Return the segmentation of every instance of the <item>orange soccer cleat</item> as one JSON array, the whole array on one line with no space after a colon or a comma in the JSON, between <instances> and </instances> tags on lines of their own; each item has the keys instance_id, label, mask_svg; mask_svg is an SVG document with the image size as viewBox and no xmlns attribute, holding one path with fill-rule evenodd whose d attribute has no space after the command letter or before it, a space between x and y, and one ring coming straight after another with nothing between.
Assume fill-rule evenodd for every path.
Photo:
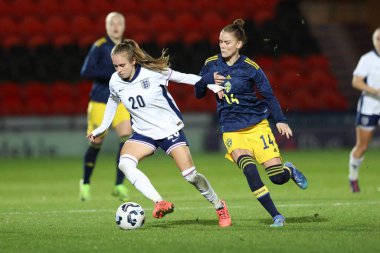
<instances>
[{"instance_id":1,"label":"orange soccer cleat","mask_svg":"<svg viewBox=\"0 0 380 253\"><path fill-rule=\"evenodd\" d=\"M159 219L163 218L166 214L171 213L174 211L174 204L170 202L163 200L158 202L157 202L153 211L153 217Z\"/></svg>"},{"instance_id":2,"label":"orange soccer cleat","mask_svg":"<svg viewBox=\"0 0 380 253\"><path fill-rule=\"evenodd\" d=\"M225 201L223 200L222 199L223 207L224 208L217 210L216 209L217 216L218 214L219 222L219 226L223 227L227 227L232 225L231 218L229 214L229 212Z\"/></svg>"}]
</instances>

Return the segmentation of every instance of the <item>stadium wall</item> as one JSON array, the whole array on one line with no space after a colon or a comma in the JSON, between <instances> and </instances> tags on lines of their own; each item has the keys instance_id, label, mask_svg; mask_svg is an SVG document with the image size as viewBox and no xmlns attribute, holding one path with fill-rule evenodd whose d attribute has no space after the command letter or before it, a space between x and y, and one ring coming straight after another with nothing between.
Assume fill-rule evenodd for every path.
<instances>
[{"instance_id":1,"label":"stadium wall","mask_svg":"<svg viewBox=\"0 0 380 253\"><path fill-rule=\"evenodd\" d=\"M86 116L78 116L76 117L10 117L0 119L0 157L36 157L59 156L78 156L82 154L87 146L87 140L85 139L86 121ZM303 149L348 148L355 144L355 132L354 123L355 115L352 113L330 113L298 114L287 114L289 123L293 130L294 138L287 139L276 134L276 139L279 145L282 150ZM186 126L185 130L192 152L224 152L225 149L221 140L221 134L217 125L216 116L205 113L193 113L184 115ZM116 150L118 141L115 132L111 130L102 147L102 152L113 154ZM371 147L380 147L380 134L377 132Z\"/></svg>"}]
</instances>

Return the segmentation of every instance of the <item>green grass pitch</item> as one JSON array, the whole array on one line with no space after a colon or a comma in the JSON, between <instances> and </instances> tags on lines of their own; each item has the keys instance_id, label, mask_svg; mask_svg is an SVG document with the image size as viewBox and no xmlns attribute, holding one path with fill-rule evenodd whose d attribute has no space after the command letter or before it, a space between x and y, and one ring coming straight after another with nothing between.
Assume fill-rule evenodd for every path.
<instances>
[{"instance_id":1,"label":"green grass pitch","mask_svg":"<svg viewBox=\"0 0 380 253\"><path fill-rule=\"evenodd\" d=\"M279 228L270 228L271 219L250 192L244 176L235 165L223 158L223 154L197 154L193 157L199 172L207 176L219 196L227 201L234 225L227 228L218 228L216 213L210 204L189 184L182 178L171 159L160 153L143 161L139 166L149 177L164 198L175 203L175 212L160 220L154 219L151 213L154 205L133 188L130 183L126 182L130 190L131 200L141 204L144 208L147 216L145 225L140 229L129 231L120 230L115 224L115 211L121 203L110 194L114 179L114 157L100 154L92 180L92 202L80 203L78 196L78 183L82 173L81 157L68 158L0 159L0 252L140 252L256 252L261 253L272 252L345 252L380 252L380 157L377 150L369 151L362 166L360 179L361 193L353 194L349 192L347 177L348 150L326 150L324 151L299 151L282 153L285 160L290 160L305 173L309 180L309 188L304 191L298 188L292 181L282 186L275 185L270 182L260 166L260 172L278 208L286 218L286 226Z\"/></svg>"}]
</instances>

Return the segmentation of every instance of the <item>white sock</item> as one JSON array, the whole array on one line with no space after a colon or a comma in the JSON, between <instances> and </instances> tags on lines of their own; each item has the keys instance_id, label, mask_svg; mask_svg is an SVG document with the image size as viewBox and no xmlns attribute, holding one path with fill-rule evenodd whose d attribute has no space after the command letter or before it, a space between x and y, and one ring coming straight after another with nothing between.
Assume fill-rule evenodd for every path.
<instances>
[{"instance_id":1,"label":"white sock","mask_svg":"<svg viewBox=\"0 0 380 253\"><path fill-rule=\"evenodd\" d=\"M122 170L127 179L133 184L135 188L139 191L147 198L151 200L156 203L162 200L162 198L150 181L146 175L136 167L138 162L137 159L132 156L128 155L124 155L120 157L119 169Z\"/></svg>"},{"instance_id":2,"label":"white sock","mask_svg":"<svg viewBox=\"0 0 380 253\"><path fill-rule=\"evenodd\" d=\"M215 192L206 178L206 177L196 171L195 166L190 168L183 171L182 172L183 177L190 183L195 186L195 187L210 203L214 205L215 209L218 209L223 207L222 203Z\"/></svg>"},{"instance_id":3,"label":"white sock","mask_svg":"<svg viewBox=\"0 0 380 253\"><path fill-rule=\"evenodd\" d=\"M353 151L350 152L349 161L349 177L348 175L349 180L353 181L358 180L359 174L359 170L362 163L364 159L364 156L358 159L353 156Z\"/></svg>"}]
</instances>

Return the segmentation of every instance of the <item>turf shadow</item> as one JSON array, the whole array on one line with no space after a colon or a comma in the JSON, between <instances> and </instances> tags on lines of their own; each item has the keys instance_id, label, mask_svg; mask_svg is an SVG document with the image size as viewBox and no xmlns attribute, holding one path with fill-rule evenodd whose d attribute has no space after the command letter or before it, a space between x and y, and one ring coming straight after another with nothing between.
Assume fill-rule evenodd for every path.
<instances>
[{"instance_id":1,"label":"turf shadow","mask_svg":"<svg viewBox=\"0 0 380 253\"><path fill-rule=\"evenodd\" d=\"M214 226L218 224L218 221L214 219L206 220L203 219L201 220L197 218L198 219L190 220L180 220L170 221L166 221L163 223L150 224L151 227L163 227L161 228L177 226L190 225L197 225L210 226Z\"/></svg>"},{"instance_id":2,"label":"turf shadow","mask_svg":"<svg viewBox=\"0 0 380 253\"><path fill-rule=\"evenodd\" d=\"M324 222L328 222L328 219L323 217L321 217L317 214L315 214L312 216L293 217L286 217L286 223L299 224L305 223ZM267 224L271 222L270 220L268 223L268 219L259 219L259 223Z\"/></svg>"}]
</instances>

